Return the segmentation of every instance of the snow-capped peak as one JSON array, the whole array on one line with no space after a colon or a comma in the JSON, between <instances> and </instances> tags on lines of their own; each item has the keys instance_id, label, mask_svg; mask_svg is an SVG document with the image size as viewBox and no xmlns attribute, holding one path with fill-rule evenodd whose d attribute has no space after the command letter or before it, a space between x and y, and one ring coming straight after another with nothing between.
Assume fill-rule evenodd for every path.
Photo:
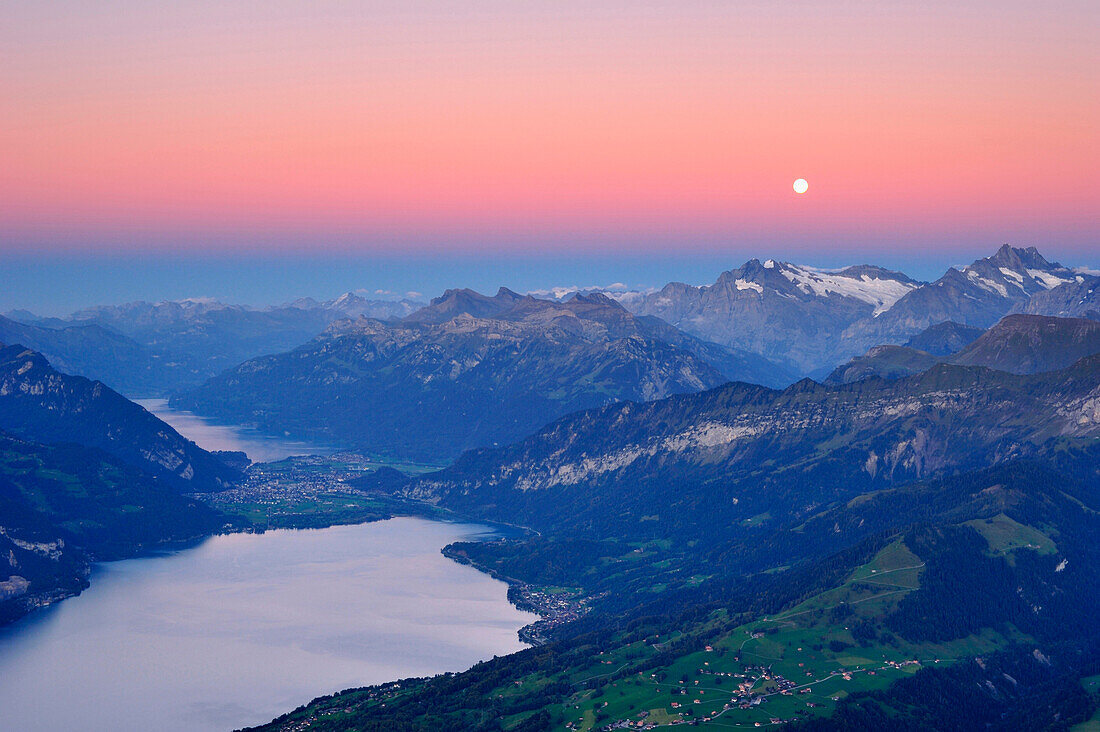
<instances>
[{"instance_id":1,"label":"snow-capped peak","mask_svg":"<svg viewBox=\"0 0 1100 732\"><path fill-rule=\"evenodd\" d=\"M1048 290L1075 281L1076 273L1055 262L1049 262L1033 247L1015 248L1005 244L991 257L976 260L960 270L975 286L1004 298L1026 297L1040 290Z\"/></svg>"}]
</instances>

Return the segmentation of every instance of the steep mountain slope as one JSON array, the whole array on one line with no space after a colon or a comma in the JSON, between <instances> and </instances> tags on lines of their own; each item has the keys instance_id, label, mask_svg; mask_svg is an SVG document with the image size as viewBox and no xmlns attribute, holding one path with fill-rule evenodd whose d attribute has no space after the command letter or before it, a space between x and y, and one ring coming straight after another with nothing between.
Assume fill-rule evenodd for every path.
<instances>
[{"instance_id":1,"label":"steep mountain slope","mask_svg":"<svg viewBox=\"0 0 1100 732\"><path fill-rule=\"evenodd\" d=\"M227 487L239 478L239 473L180 435L165 423L100 382L57 372L42 355L21 346L0 347L0 428L28 440L44 443L74 443L102 450L156 477L178 490L189 492L216 490Z\"/></svg>"},{"instance_id":2,"label":"steep mountain slope","mask_svg":"<svg viewBox=\"0 0 1100 732\"><path fill-rule=\"evenodd\" d=\"M76 593L86 586L90 561L120 558L167 541L189 539L215 531L225 523L225 517L193 499L186 498L149 475L105 452L72 444L43 445L23 440L0 431L0 625L15 619L29 611Z\"/></svg>"},{"instance_id":3,"label":"steep mountain slope","mask_svg":"<svg viewBox=\"0 0 1100 732\"><path fill-rule=\"evenodd\" d=\"M918 287L919 283L900 273L864 265L831 272L780 262L752 259L737 269L722 273L713 285L696 287L680 283L670 283L657 292L627 303L633 312L659 317L687 332L704 339L750 351L790 365L805 374L833 361L840 335L845 327L890 308L899 299Z\"/></svg>"},{"instance_id":4,"label":"steep mountain slope","mask_svg":"<svg viewBox=\"0 0 1100 732\"><path fill-rule=\"evenodd\" d=\"M1063 317L1077 317L1100 320L1100 276L1092 275L1078 275L1073 282L1063 284L1047 291L1035 293L1029 300L1014 307L1014 312Z\"/></svg>"},{"instance_id":5,"label":"steep mountain slope","mask_svg":"<svg viewBox=\"0 0 1100 732\"><path fill-rule=\"evenodd\" d=\"M879 346L839 367L826 380L827 384L850 383L874 376L889 379L895 379L921 372L939 362L985 367L1017 374L1029 374L1065 368L1079 359L1100 352L1100 321L1030 315L1008 315L959 352L940 357L906 347Z\"/></svg>"},{"instance_id":6,"label":"steep mountain slope","mask_svg":"<svg viewBox=\"0 0 1100 732\"><path fill-rule=\"evenodd\" d=\"M906 347L926 352L934 356L946 356L956 353L969 345L983 333L983 329L949 321L945 321L931 326L911 338L904 344Z\"/></svg>"},{"instance_id":7,"label":"steep mountain slope","mask_svg":"<svg viewBox=\"0 0 1100 732\"><path fill-rule=\"evenodd\" d=\"M804 380L780 392L743 384L729 384L704 393L679 396L647 404L628 403L567 416L514 446L468 453L449 468L414 481L402 490L406 495L481 516L589 535L646 537L676 533L698 536L704 525L714 541L729 527L763 513L810 512L817 505L862 490L1033 453L1049 439L1093 438L1100 434L1100 356L1093 356L1063 371L1031 376L1017 376L977 367L938 365L921 374L894 382L875 380L833 387Z\"/></svg>"},{"instance_id":8,"label":"steep mountain slope","mask_svg":"<svg viewBox=\"0 0 1100 732\"><path fill-rule=\"evenodd\" d=\"M1100 321L1072 318L1060 318L1037 315L1009 315L967 347L950 358L950 362L962 365L980 365L1017 374L1035 373L1065 368L1079 359L1100 352Z\"/></svg>"},{"instance_id":9,"label":"steep mountain slope","mask_svg":"<svg viewBox=\"0 0 1100 732\"><path fill-rule=\"evenodd\" d=\"M503 289L492 299L469 291L449 291L422 310L395 324L365 319L337 322L322 336L290 353L255 359L172 401L175 405L220 418L383 453L423 459L445 459L467 448L509 442L568 412L623 399L645 400L711 387L727 379L712 363L736 370L743 364L772 379L781 371L764 360L690 338L658 320L638 318L603 296L578 297L562 304L522 296Z\"/></svg>"},{"instance_id":10,"label":"steep mountain slope","mask_svg":"<svg viewBox=\"0 0 1100 732\"><path fill-rule=\"evenodd\" d=\"M981 328L988 327L1036 294L1076 281L1079 275L1060 264L1048 262L1034 247L1015 248L1005 244L991 257L980 259L961 269L950 269L937 281L917 288L897 300L893 306L876 317L865 319L848 327L843 335L844 351L859 353L874 345L906 342L908 338L935 324L948 321Z\"/></svg>"},{"instance_id":11,"label":"steep mountain slope","mask_svg":"<svg viewBox=\"0 0 1100 732\"><path fill-rule=\"evenodd\" d=\"M873 377L878 377L889 380L901 378L923 372L943 360L925 351L905 346L884 345L874 347L862 356L857 357L838 367L823 381L827 384L846 384L861 381Z\"/></svg>"}]
</instances>

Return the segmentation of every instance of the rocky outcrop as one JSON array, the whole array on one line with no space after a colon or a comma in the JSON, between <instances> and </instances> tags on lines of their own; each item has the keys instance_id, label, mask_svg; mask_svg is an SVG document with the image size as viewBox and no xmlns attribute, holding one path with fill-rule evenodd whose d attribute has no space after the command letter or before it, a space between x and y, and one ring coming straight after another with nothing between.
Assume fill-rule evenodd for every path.
<instances>
[{"instance_id":1,"label":"rocky outcrop","mask_svg":"<svg viewBox=\"0 0 1100 732\"><path fill-rule=\"evenodd\" d=\"M566 519L588 527L637 521L641 516L681 511L695 522L750 516L771 506L816 505L853 490L867 490L963 468L1035 454L1050 440L1091 439L1100 436L1100 356L1093 356L1061 371L1022 377L983 368L940 364L918 375L895 381L874 380L834 387L804 380L781 391L730 384L702 394L681 396L647 404L625 404L568 416L516 445L469 453L447 469L402 486L403 494L462 510L543 528Z\"/></svg>"}]
</instances>

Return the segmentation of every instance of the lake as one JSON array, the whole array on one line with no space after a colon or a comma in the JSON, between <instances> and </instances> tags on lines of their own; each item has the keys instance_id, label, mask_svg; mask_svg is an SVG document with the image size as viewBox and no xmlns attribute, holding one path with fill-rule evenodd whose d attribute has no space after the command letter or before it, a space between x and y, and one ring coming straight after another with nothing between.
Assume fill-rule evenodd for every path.
<instances>
[{"instance_id":1,"label":"lake","mask_svg":"<svg viewBox=\"0 0 1100 732\"><path fill-rule=\"evenodd\" d=\"M150 730L177 731L223 730L265 722L317 696L350 687L467 668L478 661L521 649L516 630L538 617L515 609L506 600L506 585L439 554L445 544L487 535L484 526L399 518L377 523L315 530L283 530L212 537L195 547L162 555L96 565L88 590L0 631L0 728L14 732L37 730Z\"/></svg>"},{"instance_id":2,"label":"lake","mask_svg":"<svg viewBox=\"0 0 1100 732\"><path fill-rule=\"evenodd\" d=\"M207 450L244 451L253 462L278 461L294 455L329 454L335 450L326 447L265 434L253 429L219 424L188 411L174 409L169 407L166 399L137 399L136 402L172 427L181 434Z\"/></svg>"}]
</instances>

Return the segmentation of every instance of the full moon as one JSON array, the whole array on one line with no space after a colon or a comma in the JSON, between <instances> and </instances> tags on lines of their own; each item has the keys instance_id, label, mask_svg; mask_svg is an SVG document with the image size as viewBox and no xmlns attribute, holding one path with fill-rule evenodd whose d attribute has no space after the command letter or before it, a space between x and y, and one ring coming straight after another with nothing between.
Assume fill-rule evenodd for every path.
<instances>
[{"instance_id":1,"label":"full moon","mask_svg":"<svg viewBox=\"0 0 1100 732\"><path fill-rule=\"evenodd\" d=\"M793 181L793 189L796 193L801 194L805 193L808 189L808 182L804 179L800 178Z\"/></svg>"}]
</instances>

